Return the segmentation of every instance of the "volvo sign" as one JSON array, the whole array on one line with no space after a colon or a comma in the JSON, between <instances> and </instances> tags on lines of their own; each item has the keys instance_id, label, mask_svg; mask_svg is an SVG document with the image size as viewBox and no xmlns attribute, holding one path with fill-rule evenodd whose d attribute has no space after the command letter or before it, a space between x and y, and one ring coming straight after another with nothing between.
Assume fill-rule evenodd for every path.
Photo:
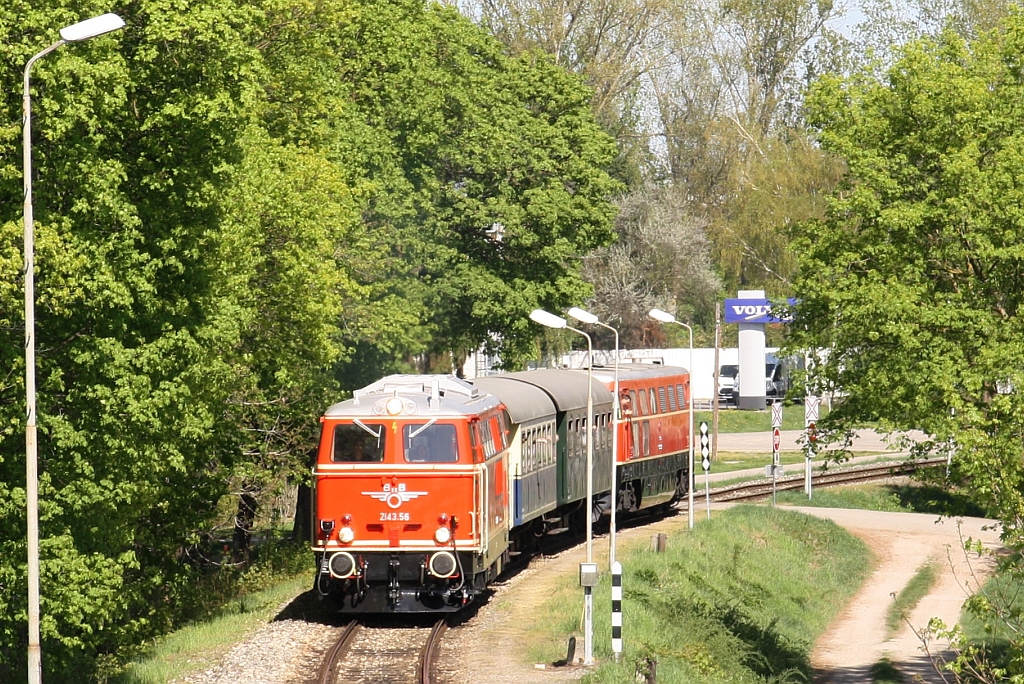
<instances>
[{"instance_id":1,"label":"volvo sign","mask_svg":"<svg viewBox=\"0 0 1024 684\"><path fill-rule=\"evenodd\" d=\"M769 299L746 299L730 298L725 300L725 323L786 323L792 320L791 316L774 316L771 311L779 305L773 305ZM791 307L796 305L796 299L790 297L787 301Z\"/></svg>"}]
</instances>

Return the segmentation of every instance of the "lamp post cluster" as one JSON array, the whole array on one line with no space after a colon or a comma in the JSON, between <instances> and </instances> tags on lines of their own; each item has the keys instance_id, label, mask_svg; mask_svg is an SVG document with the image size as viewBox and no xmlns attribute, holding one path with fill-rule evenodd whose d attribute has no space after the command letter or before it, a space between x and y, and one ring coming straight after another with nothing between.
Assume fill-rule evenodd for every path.
<instances>
[{"instance_id":1,"label":"lamp post cluster","mask_svg":"<svg viewBox=\"0 0 1024 684\"><path fill-rule=\"evenodd\" d=\"M593 432L595 424L593 405L593 348L591 336L583 331L568 325L566 319L540 309L535 309L529 314L530 319L539 324L552 329L567 329L582 335L587 339L588 351L588 384L587 423L588 427L586 461L587 477L586 565L593 566L592 546L593 478ZM616 558L617 471L618 436L620 423L619 370L619 335L617 329L600 321L598 316L574 306L566 314L583 324L600 326L613 332L615 338L614 377L612 427L609 557L609 568L614 569ZM585 586L584 625L584 665L593 665L593 599L591 586ZM689 401L689 424L688 522L690 529L694 526L693 475L693 401ZM649 313L650 317L664 323L677 323L689 331L689 371L692 375L693 351L693 335L691 326L677 321L673 315L658 309L652 309Z\"/></svg>"},{"instance_id":2,"label":"lamp post cluster","mask_svg":"<svg viewBox=\"0 0 1024 684\"><path fill-rule=\"evenodd\" d=\"M61 39L31 57L25 65L23 85L23 159L24 181L24 234L26 409L26 475L28 626L28 684L40 684L42 677L42 652L40 640L40 616L37 443L36 416L34 280L34 227L32 195L30 71L35 62L68 42L83 41L121 28L126 24L118 15L109 13L60 29Z\"/></svg>"}]
</instances>

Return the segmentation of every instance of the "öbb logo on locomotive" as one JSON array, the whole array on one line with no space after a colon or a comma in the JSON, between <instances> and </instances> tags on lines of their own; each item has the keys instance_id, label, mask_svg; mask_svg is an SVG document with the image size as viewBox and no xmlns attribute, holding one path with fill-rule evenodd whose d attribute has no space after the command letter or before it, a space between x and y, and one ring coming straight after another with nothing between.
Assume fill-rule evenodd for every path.
<instances>
[{"instance_id":1,"label":"\u00f6bb logo on locomotive","mask_svg":"<svg viewBox=\"0 0 1024 684\"><path fill-rule=\"evenodd\" d=\"M554 535L583 531L588 514L596 523L611 511L611 467L617 468L617 508L624 513L670 503L687 494L690 394L687 369L643 364L620 365L619 397L613 397L614 377L611 368L593 368L593 422L589 425L587 369L546 369L465 380L443 375L393 375L356 391L352 399L331 406L321 418L321 437L314 471L313 550L319 560L316 589L346 612L379 613L453 612L476 598L513 560L527 558ZM588 441L593 445L593 508L586 511L586 457ZM613 407L617 400L620 411L616 453L612 454Z\"/></svg>"},{"instance_id":2,"label":"\u00f6bb logo on locomotive","mask_svg":"<svg viewBox=\"0 0 1024 684\"><path fill-rule=\"evenodd\" d=\"M388 483L384 483L382 492L362 492L362 494L386 503L389 508L396 509L400 508L403 503L410 501L419 497L428 495L427 491L406 491L406 486L403 482L393 487Z\"/></svg>"}]
</instances>

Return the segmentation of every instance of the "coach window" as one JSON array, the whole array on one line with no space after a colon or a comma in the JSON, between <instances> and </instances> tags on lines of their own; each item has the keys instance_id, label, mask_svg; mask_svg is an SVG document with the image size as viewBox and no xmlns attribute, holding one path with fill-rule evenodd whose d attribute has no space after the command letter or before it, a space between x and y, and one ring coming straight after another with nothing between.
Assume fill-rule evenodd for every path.
<instances>
[{"instance_id":1,"label":"coach window","mask_svg":"<svg viewBox=\"0 0 1024 684\"><path fill-rule=\"evenodd\" d=\"M643 422L643 456L650 456L650 425L648 421Z\"/></svg>"},{"instance_id":2,"label":"coach window","mask_svg":"<svg viewBox=\"0 0 1024 684\"><path fill-rule=\"evenodd\" d=\"M334 426L332 462L382 462L387 432L383 424L355 422L351 424L338 424Z\"/></svg>"},{"instance_id":3,"label":"coach window","mask_svg":"<svg viewBox=\"0 0 1024 684\"><path fill-rule=\"evenodd\" d=\"M649 388L650 398L650 404L651 414L654 414L658 412L658 405L656 396L656 392L654 388Z\"/></svg>"},{"instance_id":4,"label":"coach window","mask_svg":"<svg viewBox=\"0 0 1024 684\"><path fill-rule=\"evenodd\" d=\"M639 403L640 415L645 416L649 414L648 408L647 397L647 393L645 389L641 389L639 393Z\"/></svg>"},{"instance_id":5,"label":"coach window","mask_svg":"<svg viewBox=\"0 0 1024 684\"><path fill-rule=\"evenodd\" d=\"M673 412L677 410L676 396L675 391L675 387L669 384L668 389L668 398L669 410Z\"/></svg>"},{"instance_id":6,"label":"coach window","mask_svg":"<svg viewBox=\"0 0 1024 684\"><path fill-rule=\"evenodd\" d=\"M402 430L403 440L403 447L406 462L421 463L452 463L458 460L457 442L455 426L451 424L440 424L433 421L426 423L416 423L404 425Z\"/></svg>"}]
</instances>

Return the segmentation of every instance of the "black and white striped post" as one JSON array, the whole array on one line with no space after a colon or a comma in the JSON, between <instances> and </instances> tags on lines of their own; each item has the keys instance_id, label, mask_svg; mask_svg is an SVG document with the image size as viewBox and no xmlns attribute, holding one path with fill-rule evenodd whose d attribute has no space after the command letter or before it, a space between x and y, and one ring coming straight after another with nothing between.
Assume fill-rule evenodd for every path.
<instances>
[{"instance_id":1,"label":"black and white striped post","mask_svg":"<svg viewBox=\"0 0 1024 684\"><path fill-rule=\"evenodd\" d=\"M616 561L612 566L612 586L611 590L612 606L612 648L615 661L619 661L622 651L622 567L620 562Z\"/></svg>"}]
</instances>

